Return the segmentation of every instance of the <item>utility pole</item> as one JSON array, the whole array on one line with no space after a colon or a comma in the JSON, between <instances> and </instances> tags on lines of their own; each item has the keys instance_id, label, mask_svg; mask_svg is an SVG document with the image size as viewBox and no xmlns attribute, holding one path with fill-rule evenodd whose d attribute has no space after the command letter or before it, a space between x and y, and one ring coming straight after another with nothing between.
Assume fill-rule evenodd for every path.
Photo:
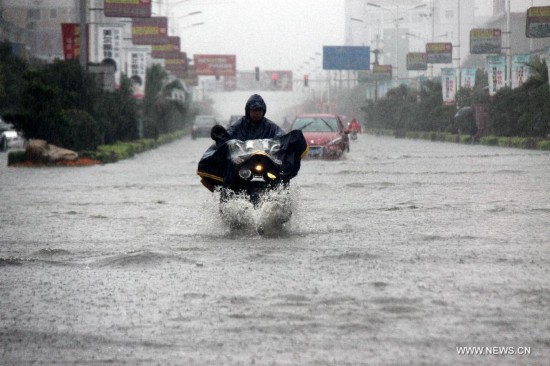
<instances>
[{"instance_id":1,"label":"utility pole","mask_svg":"<svg viewBox=\"0 0 550 366\"><path fill-rule=\"evenodd\" d=\"M87 0L79 0L80 27L80 48L79 61L81 66L85 69L87 69L87 64L88 52L87 48L88 40L87 42L88 37L87 32Z\"/></svg>"},{"instance_id":2,"label":"utility pole","mask_svg":"<svg viewBox=\"0 0 550 366\"><path fill-rule=\"evenodd\" d=\"M506 63L507 83L508 87L512 88L512 82L511 78L512 76L512 72L511 67L512 69L511 54L511 36L510 17L511 5L510 7L511 0L507 0L506 20L507 26L507 44Z\"/></svg>"},{"instance_id":3,"label":"utility pole","mask_svg":"<svg viewBox=\"0 0 550 366\"><path fill-rule=\"evenodd\" d=\"M461 76L461 28L460 26L461 2L462 1L458 0L458 9L457 13L458 17L457 16L458 30L458 44L456 48L458 48L458 57L457 55L458 62L456 80L457 80L456 85L456 101L457 109L459 106L458 99L458 95L460 90Z\"/></svg>"}]
</instances>

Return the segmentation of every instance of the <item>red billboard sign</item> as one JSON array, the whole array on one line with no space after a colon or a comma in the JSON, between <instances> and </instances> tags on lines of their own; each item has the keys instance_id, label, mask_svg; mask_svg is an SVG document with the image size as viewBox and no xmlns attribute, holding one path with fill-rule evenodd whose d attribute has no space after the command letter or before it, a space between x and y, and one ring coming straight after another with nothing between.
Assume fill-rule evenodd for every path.
<instances>
[{"instance_id":1,"label":"red billboard sign","mask_svg":"<svg viewBox=\"0 0 550 366\"><path fill-rule=\"evenodd\" d=\"M149 18L132 18L132 42L136 45L157 45L166 44L168 41L168 17L153 17Z\"/></svg>"},{"instance_id":2,"label":"red billboard sign","mask_svg":"<svg viewBox=\"0 0 550 366\"><path fill-rule=\"evenodd\" d=\"M152 46L152 52L151 56L154 58L174 58L178 56L180 51L180 37L174 36L167 36L167 43L163 44L155 45Z\"/></svg>"},{"instance_id":3,"label":"red billboard sign","mask_svg":"<svg viewBox=\"0 0 550 366\"><path fill-rule=\"evenodd\" d=\"M64 58L66 60L78 60L80 56L80 25L77 23L61 23ZM89 29L89 26L86 28ZM89 53L86 54L89 55Z\"/></svg>"},{"instance_id":4,"label":"red billboard sign","mask_svg":"<svg viewBox=\"0 0 550 366\"><path fill-rule=\"evenodd\" d=\"M236 76L236 55L194 55L194 62L196 75L211 76Z\"/></svg>"},{"instance_id":5,"label":"red billboard sign","mask_svg":"<svg viewBox=\"0 0 550 366\"><path fill-rule=\"evenodd\" d=\"M136 18L138 17L143 18L147 18L151 16L152 0L104 0L104 15L107 17L119 17Z\"/></svg>"}]
</instances>

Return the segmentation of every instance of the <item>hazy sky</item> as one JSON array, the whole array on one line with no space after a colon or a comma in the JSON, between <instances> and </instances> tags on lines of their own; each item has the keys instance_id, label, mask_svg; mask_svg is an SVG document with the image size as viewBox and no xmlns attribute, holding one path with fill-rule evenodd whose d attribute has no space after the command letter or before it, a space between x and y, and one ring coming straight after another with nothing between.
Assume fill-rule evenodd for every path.
<instances>
[{"instance_id":1,"label":"hazy sky","mask_svg":"<svg viewBox=\"0 0 550 366\"><path fill-rule=\"evenodd\" d=\"M184 14L202 10L202 14L180 17L178 20L183 50L191 54L237 54L237 70L253 70L256 65L265 70L290 70L315 56L316 52L322 53L322 45L342 45L344 41L344 0L215 0L198 1L188 0L172 6L173 13ZM204 22L204 25L192 27L187 26L199 22Z\"/></svg>"},{"instance_id":2,"label":"hazy sky","mask_svg":"<svg viewBox=\"0 0 550 366\"><path fill-rule=\"evenodd\" d=\"M321 63L321 58L314 53L322 53L322 45L343 45L345 40L344 29L344 0L155 0L153 9L157 8L163 16L169 13L170 34L181 36L183 49L190 57L194 54L237 54L237 69L241 71L253 70L256 65L265 70L295 70L298 65L302 65L305 61ZM524 11L530 6L550 5L550 0L511 0L512 11ZM488 16L492 14L492 0L476 0L477 15ZM381 4L391 0L371 0ZM197 27L191 25L200 22L205 23ZM199 11L203 13L192 15L185 15ZM319 60L309 60L313 57Z\"/></svg>"}]
</instances>

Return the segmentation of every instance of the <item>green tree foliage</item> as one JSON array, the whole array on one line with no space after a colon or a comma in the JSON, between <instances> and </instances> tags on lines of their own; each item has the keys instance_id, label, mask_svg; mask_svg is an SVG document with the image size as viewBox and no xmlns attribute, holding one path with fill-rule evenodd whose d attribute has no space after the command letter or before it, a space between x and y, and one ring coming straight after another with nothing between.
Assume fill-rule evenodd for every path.
<instances>
[{"instance_id":1,"label":"green tree foliage","mask_svg":"<svg viewBox=\"0 0 550 366\"><path fill-rule=\"evenodd\" d=\"M493 98L488 95L488 74L482 70L478 70L476 74L476 83L474 89L460 89L457 94L458 106L461 107L479 104L487 105L489 110L488 133L498 136L537 137L546 137L550 135L550 88L548 82L548 69L545 62L537 60L527 65L531 68L529 80L517 89L503 88ZM416 91L403 85L388 92L386 96L375 102L367 100L362 108L365 112L365 119L368 127L373 128L414 131L445 131L455 133L459 132L472 134L476 129L474 115L466 115L455 119L456 106L447 106L443 104L440 82L426 81L421 86L420 90Z\"/></svg>"},{"instance_id":2,"label":"green tree foliage","mask_svg":"<svg viewBox=\"0 0 550 366\"><path fill-rule=\"evenodd\" d=\"M155 137L160 133L165 134L184 127L186 119L186 115L189 111L189 103L175 98L171 97L176 94L185 95L188 99L183 86L178 79L170 81L165 71L158 65L154 65L147 70L146 83L146 90L143 102L143 115L145 119L145 137ZM155 121L154 125L151 121Z\"/></svg>"},{"instance_id":3,"label":"green tree foliage","mask_svg":"<svg viewBox=\"0 0 550 366\"><path fill-rule=\"evenodd\" d=\"M0 114L19 109L21 107L22 87L21 79L23 74L28 67L26 62L13 55L10 44L7 42L2 42L0 45Z\"/></svg>"},{"instance_id":4,"label":"green tree foliage","mask_svg":"<svg viewBox=\"0 0 550 366\"><path fill-rule=\"evenodd\" d=\"M71 149L77 149L79 145L94 146L93 142L87 141L79 142L80 136L78 129L90 122L95 109L97 99L101 92L91 75L85 72L77 62L66 62L56 61L51 64L47 64L35 70L28 70L22 75L21 109L10 117L17 128L23 131L27 138L33 138L44 139L50 143ZM75 121L74 116L87 116L83 121ZM69 110L73 112L63 113ZM93 137L90 141L96 141Z\"/></svg>"},{"instance_id":5,"label":"green tree foliage","mask_svg":"<svg viewBox=\"0 0 550 366\"><path fill-rule=\"evenodd\" d=\"M528 65L530 69L530 78L520 87L515 89L505 88L500 90L494 97L490 104L489 113L490 132L498 136L543 137L550 135L550 91L548 81L548 71L545 61L536 60Z\"/></svg>"},{"instance_id":6,"label":"green tree foliage","mask_svg":"<svg viewBox=\"0 0 550 366\"><path fill-rule=\"evenodd\" d=\"M442 99L441 84L430 81L424 81L419 91L413 89L407 86L402 85L389 91L386 96L375 102L369 100L363 108L368 127L375 128L390 129L402 131L444 131L448 125L452 123L452 117L454 113L454 107L443 105Z\"/></svg>"},{"instance_id":7,"label":"green tree foliage","mask_svg":"<svg viewBox=\"0 0 550 366\"><path fill-rule=\"evenodd\" d=\"M140 116L140 104L133 98L130 80L123 75L120 87L113 92L103 91L93 77L75 61L56 61L50 64L40 63L27 63L12 54L8 43L1 43L0 48L0 112L7 121L12 123L28 138L43 139L53 144L75 150L93 150L100 144L109 144L119 141L128 141L138 138L138 124ZM146 95L143 108L146 112L148 129L156 134L167 133L182 128L188 108L188 103L172 98L173 90L179 90L180 97L184 92L184 87L178 80L168 83L168 76L162 67L156 66L148 70Z\"/></svg>"},{"instance_id":8,"label":"green tree foliage","mask_svg":"<svg viewBox=\"0 0 550 366\"><path fill-rule=\"evenodd\" d=\"M135 100L132 96L131 81L125 75L121 79L121 87L113 92L105 92L100 95L98 105L95 112L95 116L100 127L101 139L101 144L111 144L117 141L128 141L137 138L138 110L137 104Z\"/></svg>"},{"instance_id":9,"label":"green tree foliage","mask_svg":"<svg viewBox=\"0 0 550 366\"><path fill-rule=\"evenodd\" d=\"M88 113L82 110L76 109L71 110L63 110L61 115L62 119L58 120L58 124L63 127L59 129L60 137L64 145L76 151L95 150L101 141L100 136L100 127L94 118Z\"/></svg>"}]
</instances>

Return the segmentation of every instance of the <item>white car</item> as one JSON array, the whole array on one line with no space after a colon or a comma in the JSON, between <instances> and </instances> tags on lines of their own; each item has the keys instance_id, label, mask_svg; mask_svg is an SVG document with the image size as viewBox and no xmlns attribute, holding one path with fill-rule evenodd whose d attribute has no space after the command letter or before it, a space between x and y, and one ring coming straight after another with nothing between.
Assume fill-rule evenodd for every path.
<instances>
[{"instance_id":1,"label":"white car","mask_svg":"<svg viewBox=\"0 0 550 366\"><path fill-rule=\"evenodd\" d=\"M9 130L3 132L0 136L0 151L5 151L11 149L23 149L25 145L25 141L17 131Z\"/></svg>"}]
</instances>

